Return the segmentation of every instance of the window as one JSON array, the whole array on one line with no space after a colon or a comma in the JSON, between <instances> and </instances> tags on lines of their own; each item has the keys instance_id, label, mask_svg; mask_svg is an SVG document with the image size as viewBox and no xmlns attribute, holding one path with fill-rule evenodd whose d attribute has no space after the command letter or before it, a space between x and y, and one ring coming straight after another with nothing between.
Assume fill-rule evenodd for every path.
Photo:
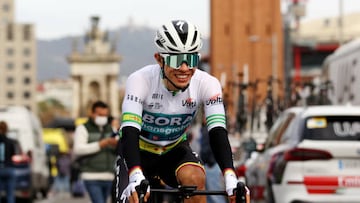
<instances>
[{"instance_id":1,"label":"window","mask_svg":"<svg viewBox=\"0 0 360 203\"><path fill-rule=\"evenodd\" d=\"M28 77L25 77L24 80L24 84L29 84L31 81L32 80Z\"/></svg>"},{"instance_id":2,"label":"window","mask_svg":"<svg viewBox=\"0 0 360 203\"><path fill-rule=\"evenodd\" d=\"M23 32L23 36L25 41L29 41L31 38L31 26L29 25L25 25L24 28Z\"/></svg>"},{"instance_id":3,"label":"window","mask_svg":"<svg viewBox=\"0 0 360 203\"><path fill-rule=\"evenodd\" d=\"M7 80L7 84L13 84L14 82L14 78L12 77L8 77Z\"/></svg>"},{"instance_id":4,"label":"window","mask_svg":"<svg viewBox=\"0 0 360 203\"><path fill-rule=\"evenodd\" d=\"M265 148L267 148L275 146L279 144L282 137L283 137L284 133L291 122L294 119L295 115L294 113L288 112L290 113L285 113L278 118L270 130L269 135L265 144Z\"/></svg>"},{"instance_id":5,"label":"window","mask_svg":"<svg viewBox=\"0 0 360 203\"><path fill-rule=\"evenodd\" d=\"M30 98L31 95L30 92L26 91L23 93L23 97L26 99Z\"/></svg>"},{"instance_id":6,"label":"window","mask_svg":"<svg viewBox=\"0 0 360 203\"><path fill-rule=\"evenodd\" d=\"M31 52L32 51L28 48L25 48L23 51L24 56L29 56Z\"/></svg>"},{"instance_id":7,"label":"window","mask_svg":"<svg viewBox=\"0 0 360 203\"><path fill-rule=\"evenodd\" d=\"M13 70L14 68L14 64L12 62L8 62L6 66L8 70Z\"/></svg>"},{"instance_id":8,"label":"window","mask_svg":"<svg viewBox=\"0 0 360 203\"><path fill-rule=\"evenodd\" d=\"M9 5L5 3L2 7L2 9L5 13L6 12L10 10L10 6Z\"/></svg>"},{"instance_id":9,"label":"window","mask_svg":"<svg viewBox=\"0 0 360 203\"><path fill-rule=\"evenodd\" d=\"M14 54L14 50L12 48L8 48L7 50L7 54L8 56L12 56Z\"/></svg>"},{"instance_id":10,"label":"window","mask_svg":"<svg viewBox=\"0 0 360 203\"><path fill-rule=\"evenodd\" d=\"M8 25L7 23L7 40L9 40L9 41L14 39L14 37L13 24L9 23Z\"/></svg>"},{"instance_id":11,"label":"window","mask_svg":"<svg viewBox=\"0 0 360 203\"><path fill-rule=\"evenodd\" d=\"M23 67L25 70L29 70L31 68L31 64L29 63L25 63L24 62Z\"/></svg>"},{"instance_id":12,"label":"window","mask_svg":"<svg viewBox=\"0 0 360 203\"><path fill-rule=\"evenodd\" d=\"M327 140L336 141L340 140L345 141L355 141L360 140L360 116L329 116L327 117L313 117L307 118L305 125L304 135L304 139L319 140Z\"/></svg>"},{"instance_id":13,"label":"window","mask_svg":"<svg viewBox=\"0 0 360 203\"><path fill-rule=\"evenodd\" d=\"M7 92L7 98L10 99L14 98L14 93L12 92Z\"/></svg>"}]
</instances>

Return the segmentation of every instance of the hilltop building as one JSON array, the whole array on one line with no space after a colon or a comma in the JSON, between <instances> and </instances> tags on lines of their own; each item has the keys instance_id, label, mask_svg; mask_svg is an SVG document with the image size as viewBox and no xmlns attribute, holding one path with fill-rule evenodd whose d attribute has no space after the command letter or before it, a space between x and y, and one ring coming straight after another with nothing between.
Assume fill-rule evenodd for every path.
<instances>
[{"instance_id":1,"label":"hilltop building","mask_svg":"<svg viewBox=\"0 0 360 203\"><path fill-rule=\"evenodd\" d=\"M15 5L14 0L2 0L0 3L0 105L23 105L36 112L36 97L35 97L37 82L36 78L37 68L36 60L37 56L36 49L36 42L35 29L32 24L23 24L15 22L14 14L15 12Z\"/></svg>"},{"instance_id":2,"label":"hilltop building","mask_svg":"<svg viewBox=\"0 0 360 203\"><path fill-rule=\"evenodd\" d=\"M117 83L120 69L119 63L122 58L116 53L115 46L115 42L110 42L108 33L101 31L98 25L100 18L95 16L91 18L91 29L85 34L85 48L81 54L79 51L75 40L72 52L67 58L70 65L71 75L73 83L73 93L72 116L74 118L85 117L89 115L90 108L93 103L98 100L101 100L109 104L112 116L118 117L120 113L118 82Z\"/></svg>"}]
</instances>

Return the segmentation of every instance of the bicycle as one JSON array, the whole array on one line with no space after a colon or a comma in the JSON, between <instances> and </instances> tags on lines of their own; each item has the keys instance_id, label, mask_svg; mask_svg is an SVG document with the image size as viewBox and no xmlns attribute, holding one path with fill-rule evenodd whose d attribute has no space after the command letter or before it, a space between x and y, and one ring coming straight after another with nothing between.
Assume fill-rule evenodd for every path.
<instances>
[{"instance_id":1,"label":"bicycle","mask_svg":"<svg viewBox=\"0 0 360 203\"><path fill-rule=\"evenodd\" d=\"M178 198L177 199L176 203L182 203L184 199L187 199L193 196L198 195L219 195L226 196L227 198L228 195L226 191L217 191L201 190L197 190L197 186L179 186L178 188L170 189L165 189L151 188L150 191L150 197L149 201L146 202L149 203L154 203L158 202L157 199L158 198L157 194L169 194L174 195ZM234 189L234 193L236 197L236 203L246 203L246 193L245 184L241 182L237 183L237 188ZM143 180L140 185L136 189L138 193L140 203L144 203L144 197L146 193L146 191L149 185L149 181L147 180Z\"/></svg>"}]
</instances>

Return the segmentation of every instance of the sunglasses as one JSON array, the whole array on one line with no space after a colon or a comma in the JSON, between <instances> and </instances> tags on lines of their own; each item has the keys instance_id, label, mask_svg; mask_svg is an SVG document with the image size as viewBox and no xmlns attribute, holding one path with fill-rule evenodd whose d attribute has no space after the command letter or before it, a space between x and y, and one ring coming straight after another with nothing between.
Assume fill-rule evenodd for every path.
<instances>
[{"instance_id":1,"label":"sunglasses","mask_svg":"<svg viewBox=\"0 0 360 203\"><path fill-rule=\"evenodd\" d=\"M181 65L184 63L186 63L188 65L189 69L193 69L193 68L198 66L200 58L199 54L191 53L187 54L179 54L175 55L161 54L161 55L164 59L165 64L170 67L174 69L180 69Z\"/></svg>"}]
</instances>

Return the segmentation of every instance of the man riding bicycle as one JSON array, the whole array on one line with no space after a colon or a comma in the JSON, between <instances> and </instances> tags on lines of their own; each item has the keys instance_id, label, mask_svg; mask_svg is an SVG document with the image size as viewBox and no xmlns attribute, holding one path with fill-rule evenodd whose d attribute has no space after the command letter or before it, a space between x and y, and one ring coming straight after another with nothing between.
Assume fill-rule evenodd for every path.
<instances>
[{"instance_id":1,"label":"man riding bicycle","mask_svg":"<svg viewBox=\"0 0 360 203\"><path fill-rule=\"evenodd\" d=\"M185 20L174 20L160 27L157 31L155 38L155 44L159 51L153 55L157 64L146 66L130 75L127 80L125 94L122 106L121 143L121 151L120 155L125 160L129 177L129 183L121 195L122 200L128 199L132 202L139 202L136 187L140 185L141 181L156 176L160 177L167 185L175 188L179 185L197 186L197 190L205 190L205 170L197 155L193 153L189 145L186 132L195 117L199 107L203 106L210 138L210 144L216 159L224 175L227 194L231 203L235 202L234 190L237 186L238 180L234 171L231 149L227 135L225 114L220 83L216 78L203 71L197 69L200 59L199 52L202 46L201 36L196 26ZM206 202L206 196L193 196L185 201L189 203L193 202L199 203ZM145 202L149 197L149 187L145 196Z\"/></svg>"}]
</instances>

